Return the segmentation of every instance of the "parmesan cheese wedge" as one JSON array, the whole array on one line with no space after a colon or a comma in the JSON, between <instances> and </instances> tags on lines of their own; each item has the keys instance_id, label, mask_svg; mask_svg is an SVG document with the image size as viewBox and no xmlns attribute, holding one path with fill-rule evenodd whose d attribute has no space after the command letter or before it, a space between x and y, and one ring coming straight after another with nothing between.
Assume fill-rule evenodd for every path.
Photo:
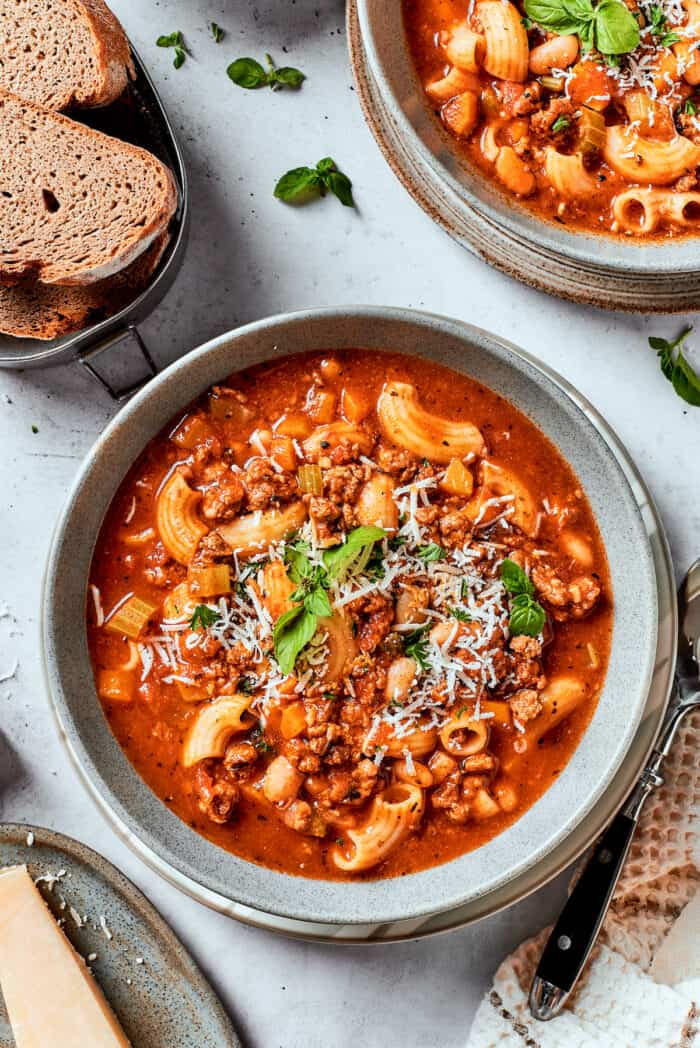
<instances>
[{"instance_id":1,"label":"parmesan cheese wedge","mask_svg":"<svg viewBox=\"0 0 700 1048\"><path fill-rule=\"evenodd\" d=\"M25 865L0 869L0 983L17 1048L45 1048L49 1045L65 1048L130 1048L130 1044L85 963L62 933L34 884Z\"/></svg>"}]
</instances>

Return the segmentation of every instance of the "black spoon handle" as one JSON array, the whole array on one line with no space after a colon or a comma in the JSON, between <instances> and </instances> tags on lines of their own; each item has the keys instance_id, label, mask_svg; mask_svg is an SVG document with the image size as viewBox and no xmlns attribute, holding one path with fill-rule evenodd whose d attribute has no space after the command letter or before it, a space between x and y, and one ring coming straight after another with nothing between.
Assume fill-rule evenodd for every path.
<instances>
[{"instance_id":1,"label":"black spoon handle","mask_svg":"<svg viewBox=\"0 0 700 1048\"><path fill-rule=\"evenodd\" d=\"M534 1017L541 1020L550 1019L559 1012L577 981L593 947L606 913L636 829L637 820L621 812L614 819L597 843L548 940L538 966L530 994L530 1010Z\"/></svg>"}]
</instances>

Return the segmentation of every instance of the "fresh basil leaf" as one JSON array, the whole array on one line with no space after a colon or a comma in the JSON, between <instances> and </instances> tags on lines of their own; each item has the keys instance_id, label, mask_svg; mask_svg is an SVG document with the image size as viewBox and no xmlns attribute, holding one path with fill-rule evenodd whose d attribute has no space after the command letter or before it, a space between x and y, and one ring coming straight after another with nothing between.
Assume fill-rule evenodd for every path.
<instances>
[{"instance_id":1,"label":"fresh basil leaf","mask_svg":"<svg viewBox=\"0 0 700 1048\"><path fill-rule=\"evenodd\" d=\"M184 47L184 39L181 31L176 31L172 33L159 36L156 41L158 47L166 48L179 46Z\"/></svg>"},{"instance_id":2,"label":"fresh basil leaf","mask_svg":"<svg viewBox=\"0 0 700 1048\"><path fill-rule=\"evenodd\" d=\"M501 580L507 592L515 596L521 595L534 596L535 589L529 577L522 569L519 565L509 558L505 558L501 565Z\"/></svg>"},{"instance_id":3,"label":"fresh basil leaf","mask_svg":"<svg viewBox=\"0 0 700 1048\"><path fill-rule=\"evenodd\" d=\"M515 635L538 636L542 631L546 620L545 612L541 605L528 594L522 593L515 598L511 611L509 626L511 634Z\"/></svg>"},{"instance_id":4,"label":"fresh basil leaf","mask_svg":"<svg viewBox=\"0 0 700 1048\"><path fill-rule=\"evenodd\" d=\"M246 89L257 89L268 84L268 75L261 64L251 57L241 57L232 62L227 69L227 75L236 85Z\"/></svg>"},{"instance_id":5,"label":"fresh basil leaf","mask_svg":"<svg viewBox=\"0 0 700 1048\"><path fill-rule=\"evenodd\" d=\"M679 351L673 371L671 379L674 390L683 400L692 406L700 406L700 377L695 372L683 354Z\"/></svg>"},{"instance_id":6,"label":"fresh basil leaf","mask_svg":"<svg viewBox=\"0 0 700 1048\"><path fill-rule=\"evenodd\" d=\"M195 607L190 622L190 627L192 630L207 629L220 620L220 613L206 605L200 604Z\"/></svg>"},{"instance_id":7,"label":"fresh basil leaf","mask_svg":"<svg viewBox=\"0 0 700 1048\"><path fill-rule=\"evenodd\" d=\"M687 99L684 104L683 108L683 112L687 115L692 116L697 115L698 109L697 103L690 99Z\"/></svg>"},{"instance_id":8,"label":"fresh basil leaf","mask_svg":"<svg viewBox=\"0 0 700 1048\"><path fill-rule=\"evenodd\" d=\"M571 122L569 118L561 114L554 122L552 126L552 132L555 134L567 130L571 126Z\"/></svg>"},{"instance_id":9,"label":"fresh basil leaf","mask_svg":"<svg viewBox=\"0 0 700 1048\"><path fill-rule=\"evenodd\" d=\"M521 17L521 23L528 32L533 26L533 20L526 16Z\"/></svg>"},{"instance_id":10,"label":"fresh basil leaf","mask_svg":"<svg viewBox=\"0 0 700 1048\"><path fill-rule=\"evenodd\" d=\"M336 170L337 168L334 159L327 157L320 160L316 165L316 169L320 175L324 175Z\"/></svg>"},{"instance_id":11,"label":"fresh basil leaf","mask_svg":"<svg viewBox=\"0 0 700 1048\"><path fill-rule=\"evenodd\" d=\"M681 347L687 337L693 329L688 326L675 340L670 341L657 337L650 337L648 340L650 347L656 350L662 373L672 385L675 391L684 401L692 406L700 406L700 377L683 354Z\"/></svg>"},{"instance_id":12,"label":"fresh basil leaf","mask_svg":"<svg viewBox=\"0 0 700 1048\"><path fill-rule=\"evenodd\" d=\"M308 167L300 167L286 172L278 181L275 187L274 196L286 202L302 203L319 193L321 185L321 180L316 170Z\"/></svg>"},{"instance_id":13,"label":"fresh basil leaf","mask_svg":"<svg viewBox=\"0 0 700 1048\"><path fill-rule=\"evenodd\" d=\"M448 607L448 613L458 621L468 623L472 621L471 616L463 609L455 607Z\"/></svg>"},{"instance_id":14,"label":"fresh basil leaf","mask_svg":"<svg viewBox=\"0 0 700 1048\"><path fill-rule=\"evenodd\" d=\"M421 547L417 551L417 556L427 563L443 561L446 557L446 551L439 545L433 542Z\"/></svg>"},{"instance_id":15,"label":"fresh basil leaf","mask_svg":"<svg viewBox=\"0 0 700 1048\"><path fill-rule=\"evenodd\" d=\"M269 79L271 86L279 85L280 86L287 86L295 89L299 88L306 77L301 71L293 67L281 67L273 69L269 75Z\"/></svg>"},{"instance_id":16,"label":"fresh basil leaf","mask_svg":"<svg viewBox=\"0 0 700 1048\"><path fill-rule=\"evenodd\" d=\"M330 617L332 614L332 608L327 594L324 588L320 587L316 587L304 596L303 601L305 609L310 613L319 617Z\"/></svg>"},{"instance_id":17,"label":"fresh basil leaf","mask_svg":"<svg viewBox=\"0 0 700 1048\"><path fill-rule=\"evenodd\" d=\"M560 0L525 0L524 7L527 16L541 26L561 35L577 32L580 24L580 18L570 15L566 10Z\"/></svg>"},{"instance_id":18,"label":"fresh basil leaf","mask_svg":"<svg viewBox=\"0 0 700 1048\"><path fill-rule=\"evenodd\" d=\"M363 569L367 564L375 543L386 537L386 531L382 528L375 526L361 526L350 532L343 544L325 551L323 555L324 564L330 578L339 579L352 570L356 572Z\"/></svg>"},{"instance_id":19,"label":"fresh basil leaf","mask_svg":"<svg viewBox=\"0 0 700 1048\"><path fill-rule=\"evenodd\" d=\"M276 622L273 629L273 641L275 658L282 673L288 675L293 671L298 655L314 636L317 626L317 620L315 615L308 612L302 605L284 613Z\"/></svg>"},{"instance_id":20,"label":"fresh basil leaf","mask_svg":"<svg viewBox=\"0 0 700 1048\"><path fill-rule=\"evenodd\" d=\"M621 0L602 0L595 9L595 45L602 54L622 54L632 51L638 46L640 38L640 28L632 13Z\"/></svg>"},{"instance_id":21,"label":"fresh basil leaf","mask_svg":"<svg viewBox=\"0 0 700 1048\"><path fill-rule=\"evenodd\" d=\"M284 556L285 563L289 566L289 572L291 580L298 585L301 580L311 576L313 572L313 566L304 552L300 549L292 545L288 545L285 549Z\"/></svg>"},{"instance_id":22,"label":"fresh basil leaf","mask_svg":"<svg viewBox=\"0 0 700 1048\"><path fill-rule=\"evenodd\" d=\"M185 50L181 47L175 47L175 53L173 63L175 69L179 69L184 63L186 59L186 54Z\"/></svg>"},{"instance_id":23,"label":"fresh basil leaf","mask_svg":"<svg viewBox=\"0 0 700 1048\"><path fill-rule=\"evenodd\" d=\"M352 184L349 178L343 172L335 171L329 173L323 177L324 182L327 187L340 201L345 206L350 207L354 207L354 201L352 193Z\"/></svg>"},{"instance_id":24,"label":"fresh basil leaf","mask_svg":"<svg viewBox=\"0 0 700 1048\"><path fill-rule=\"evenodd\" d=\"M210 27L213 38L215 43L220 43L224 38L226 34L224 30L215 22L211 22Z\"/></svg>"}]
</instances>

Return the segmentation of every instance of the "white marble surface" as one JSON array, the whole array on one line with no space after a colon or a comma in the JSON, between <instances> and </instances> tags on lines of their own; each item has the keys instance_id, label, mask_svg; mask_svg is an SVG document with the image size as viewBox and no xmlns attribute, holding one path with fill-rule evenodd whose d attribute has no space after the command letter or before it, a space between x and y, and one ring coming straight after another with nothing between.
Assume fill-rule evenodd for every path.
<instances>
[{"instance_id":1,"label":"white marble surface","mask_svg":"<svg viewBox=\"0 0 700 1048\"><path fill-rule=\"evenodd\" d=\"M361 117L347 62L342 0L231 0L111 0L152 73L181 135L192 182L192 233L185 264L171 293L142 329L156 359L162 365L223 330L267 314L305 306L363 302L423 307L471 321L523 345L565 375L602 411L634 455L663 512L678 573L700 552L700 411L684 407L661 376L646 336L680 331L681 318L649 319L596 312L556 301L507 279L460 250L413 204L385 164ZM197 905L157 879L120 843L91 804L59 744L48 709L38 657L40 579L51 528L78 464L116 408L77 365L42 372L0 372L0 530L0 596L13 615L0 621L0 675L20 659L16 676L0 685L0 740L10 744L0 750L0 819L42 823L82 839L116 862L155 902L200 962L225 1000L247 1044L256 1048L384 1046L455 1048L465 1042L471 1016L495 966L507 951L553 916L564 895L564 877L519 905L477 926L429 941L368 948L337 948L287 941L236 924ZM329 198L300 211L287 208L271 197L274 181L284 170L331 154L355 182L357 213ZM244 92L227 81L226 64L243 53L261 57L265 50L309 74L301 93ZM182 29L193 53L181 70L173 71L170 54L153 46L157 34ZM212 18L228 31L218 48L207 33Z\"/></svg>"}]
</instances>

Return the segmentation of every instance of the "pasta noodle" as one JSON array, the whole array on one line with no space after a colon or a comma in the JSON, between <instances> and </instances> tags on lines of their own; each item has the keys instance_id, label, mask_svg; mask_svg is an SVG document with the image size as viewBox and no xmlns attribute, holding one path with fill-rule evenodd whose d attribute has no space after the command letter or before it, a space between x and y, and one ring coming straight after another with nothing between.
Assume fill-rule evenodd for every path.
<instances>
[{"instance_id":1,"label":"pasta noodle","mask_svg":"<svg viewBox=\"0 0 700 1048\"><path fill-rule=\"evenodd\" d=\"M350 872L358 872L374 867L394 850L420 822L424 808L424 793L419 787L396 783L374 799L367 822L359 830L349 829L345 832L353 847L353 853L349 858L338 846L333 853L333 860L340 869Z\"/></svg>"},{"instance_id":2,"label":"pasta noodle","mask_svg":"<svg viewBox=\"0 0 700 1048\"><path fill-rule=\"evenodd\" d=\"M471 422L456 423L430 413L420 406L415 388L409 384L392 381L386 384L379 399L377 410L382 429L398 444L420 457L447 464L455 457L462 458L481 454L484 447L483 436Z\"/></svg>"}]
</instances>

